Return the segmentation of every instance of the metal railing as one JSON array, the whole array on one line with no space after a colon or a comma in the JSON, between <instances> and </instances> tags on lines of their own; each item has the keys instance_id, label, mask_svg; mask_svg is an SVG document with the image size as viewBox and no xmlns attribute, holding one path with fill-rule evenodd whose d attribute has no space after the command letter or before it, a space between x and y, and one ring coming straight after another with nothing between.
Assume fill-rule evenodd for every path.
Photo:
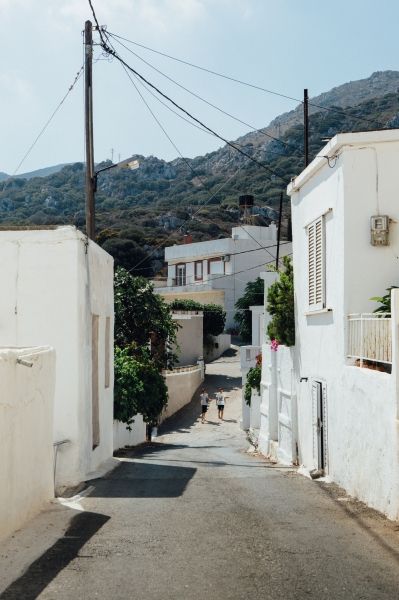
<instances>
[{"instance_id":1,"label":"metal railing","mask_svg":"<svg viewBox=\"0 0 399 600\"><path fill-rule=\"evenodd\" d=\"M359 360L362 367L364 361L373 361L388 364L392 364L392 344L391 313L356 313L348 315L348 334L347 357Z\"/></svg>"}]
</instances>

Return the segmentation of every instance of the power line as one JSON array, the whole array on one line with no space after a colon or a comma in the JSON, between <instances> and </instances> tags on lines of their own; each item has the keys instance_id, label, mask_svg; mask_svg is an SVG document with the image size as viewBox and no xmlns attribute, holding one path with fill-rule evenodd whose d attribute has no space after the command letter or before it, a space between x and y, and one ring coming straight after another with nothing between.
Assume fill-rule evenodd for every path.
<instances>
[{"instance_id":1,"label":"power line","mask_svg":"<svg viewBox=\"0 0 399 600\"><path fill-rule=\"evenodd\" d=\"M254 131L287 147L292 147L298 149L298 146L276 137L246 122L214 104L181 84L171 77L164 73L132 50L127 47L114 36L110 33L109 35L114 39L124 48L148 66L179 87L196 98L210 106L223 114L240 123L248 127Z\"/></svg>"},{"instance_id":2,"label":"power line","mask_svg":"<svg viewBox=\"0 0 399 600\"><path fill-rule=\"evenodd\" d=\"M258 85L247 82L231 76L226 75L208 68L203 67L193 63L154 49L150 47L110 32L107 32L114 37L127 42L156 54L160 55L172 60L224 79L270 94L303 104L303 99L302 99L268 89ZM375 121L358 115L349 115L343 110L337 109L333 107L329 107L323 106L309 100L309 105L323 110L328 111L358 120L369 122L375 125Z\"/></svg>"},{"instance_id":3,"label":"power line","mask_svg":"<svg viewBox=\"0 0 399 600\"><path fill-rule=\"evenodd\" d=\"M115 56L116 56L121 63L125 71L128 75L130 80L133 85L148 109L155 120L181 157L192 171L194 175L196 175L195 171L191 165L183 156L180 151L171 139L169 135L156 116L138 89L136 85L129 75L127 69L131 70L137 79L137 76L142 77L130 67L123 60L119 58L111 44L110 46L106 45L107 46L106 50L110 49ZM132 271L146 260L157 251L162 245L162 243L155 248L151 254L137 263L131 270ZM251 233L247 231L247 233L261 248L261 244L259 242ZM273 255L266 249L268 248L262 248L271 256ZM199 176L198 176L205 189L206 187ZM207 204L213 198L211 197L205 204ZM109 41L106 33L107 41ZM195 214L199 213L199 209ZM153 88L152 84L150 84Z\"/></svg>"},{"instance_id":4,"label":"power line","mask_svg":"<svg viewBox=\"0 0 399 600\"><path fill-rule=\"evenodd\" d=\"M288 183L285 178L277 173L267 165L259 161L229 141L190 113L158 88L132 67L107 44L105 42L102 46L107 53L115 58L129 69L133 73L136 75L153 89L177 108L215 136L229 146L265 170L282 180L285 186Z\"/></svg>"},{"instance_id":5,"label":"power line","mask_svg":"<svg viewBox=\"0 0 399 600\"><path fill-rule=\"evenodd\" d=\"M5 180L2 192L4 192L8 184L17 173L22 165L28 157L38 142L41 137L44 133L63 104L75 86L83 72L84 66L83 64L77 73L72 83L69 87L68 90L59 103L48 119L45 123L40 131L20 161L16 168L12 174L9 178Z\"/></svg>"},{"instance_id":6,"label":"power line","mask_svg":"<svg viewBox=\"0 0 399 600\"><path fill-rule=\"evenodd\" d=\"M221 275L216 277L213 277L210 281L218 280L222 278L229 277L235 278L235 276L241 273L247 272L254 269L274 263L276 259L266 262L250 267L241 270L234 273ZM208 282L195 282L188 285L191 287L203 285ZM162 290L175 288L178 286L163 286L158 289ZM292 256L293 253L289 253L284 256Z\"/></svg>"}]
</instances>

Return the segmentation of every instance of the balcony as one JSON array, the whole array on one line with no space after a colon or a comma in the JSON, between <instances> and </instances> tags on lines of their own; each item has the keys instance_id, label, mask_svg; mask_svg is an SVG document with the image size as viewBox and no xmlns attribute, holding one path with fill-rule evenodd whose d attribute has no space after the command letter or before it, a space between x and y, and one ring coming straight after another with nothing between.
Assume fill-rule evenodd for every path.
<instances>
[{"instance_id":1,"label":"balcony","mask_svg":"<svg viewBox=\"0 0 399 600\"><path fill-rule=\"evenodd\" d=\"M390 372L390 367L392 363L392 322L390 313L359 313L348 315L348 343L347 358L354 360L355 366L371 368Z\"/></svg>"}]
</instances>

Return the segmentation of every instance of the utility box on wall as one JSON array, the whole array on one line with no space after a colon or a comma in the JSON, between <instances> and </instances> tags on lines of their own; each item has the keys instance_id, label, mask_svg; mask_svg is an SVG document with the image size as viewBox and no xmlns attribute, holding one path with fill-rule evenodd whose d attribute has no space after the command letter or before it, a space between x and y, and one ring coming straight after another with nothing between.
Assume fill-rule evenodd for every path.
<instances>
[{"instance_id":1,"label":"utility box on wall","mask_svg":"<svg viewBox=\"0 0 399 600\"><path fill-rule=\"evenodd\" d=\"M376 246L385 246L389 245L389 216L385 215L377 215L370 218L371 245Z\"/></svg>"}]
</instances>

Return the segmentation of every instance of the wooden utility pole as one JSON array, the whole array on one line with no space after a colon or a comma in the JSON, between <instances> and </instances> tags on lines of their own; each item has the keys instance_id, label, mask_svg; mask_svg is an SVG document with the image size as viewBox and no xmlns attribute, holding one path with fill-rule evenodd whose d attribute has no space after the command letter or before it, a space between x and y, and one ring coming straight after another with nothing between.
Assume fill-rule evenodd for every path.
<instances>
[{"instance_id":1,"label":"wooden utility pole","mask_svg":"<svg viewBox=\"0 0 399 600\"><path fill-rule=\"evenodd\" d=\"M85 136L86 158L86 177L85 181L86 197L86 230L87 236L91 239L95 239L95 183L94 160L93 131L93 105L92 82L92 58L93 54L92 31L92 25L91 21L86 21L85 26Z\"/></svg>"},{"instance_id":2,"label":"wooden utility pole","mask_svg":"<svg viewBox=\"0 0 399 600\"><path fill-rule=\"evenodd\" d=\"M304 89L304 99L303 103L304 115L304 160L305 168L309 165L309 129L308 106L308 89Z\"/></svg>"},{"instance_id":3,"label":"wooden utility pole","mask_svg":"<svg viewBox=\"0 0 399 600\"><path fill-rule=\"evenodd\" d=\"M276 270L280 269L279 268L279 258L280 248L281 230L282 212L283 196L283 192L281 192L280 195L279 215L278 226L277 239L276 260Z\"/></svg>"}]
</instances>

